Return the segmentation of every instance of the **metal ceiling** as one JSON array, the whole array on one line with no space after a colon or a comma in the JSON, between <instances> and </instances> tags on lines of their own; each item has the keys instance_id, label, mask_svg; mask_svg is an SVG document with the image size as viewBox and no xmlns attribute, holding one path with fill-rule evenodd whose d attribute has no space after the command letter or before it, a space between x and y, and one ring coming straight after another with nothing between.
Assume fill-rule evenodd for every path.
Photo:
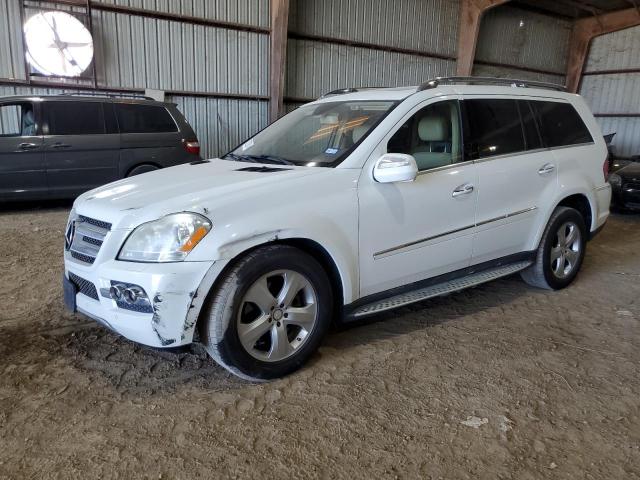
<instances>
[{"instance_id":1,"label":"metal ceiling","mask_svg":"<svg viewBox=\"0 0 640 480\"><path fill-rule=\"evenodd\" d=\"M570 19L577 19L623 9L635 7L640 9L640 0L538 0L519 0L512 3L515 5L540 12Z\"/></svg>"}]
</instances>

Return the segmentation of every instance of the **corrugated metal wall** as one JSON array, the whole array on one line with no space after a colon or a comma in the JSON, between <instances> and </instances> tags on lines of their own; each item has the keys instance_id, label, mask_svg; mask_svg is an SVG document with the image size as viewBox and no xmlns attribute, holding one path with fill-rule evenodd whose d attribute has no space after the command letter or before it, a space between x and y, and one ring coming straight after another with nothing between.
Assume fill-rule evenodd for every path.
<instances>
[{"instance_id":1,"label":"corrugated metal wall","mask_svg":"<svg viewBox=\"0 0 640 480\"><path fill-rule=\"evenodd\" d=\"M141 89L150 88L187 93L167 97L168 101L176 102L194 128L201 142L203 156L217 156L268 124L267 101L258 99L215 98L215 94L233 94L249 96L267 96L269 40L268 34L187 23L105 11L94 7L92 16L98 86L105 89L132 88ZM269 0L108 0L104 3L268 28L269 23ZM8 48L0 48L0 79L25 79L20 22L20 0L0 0L0 44ZM18 88L24 93L41 91L34 88ZM4 91L11 91L14 87L5 87ZM56 93L63 90L50 89Z\"/></svg>"},{"instance_id":2,"label":"corrugated metal wall","mask_svg":"<svg viewBox=\"0 0 640 480\"><path fill-rule=\"evenodd\" d=\"M580 91L590 105L595 114L609 115L598 119L604 134L617 132L614 142L617 155L626 157L640 154L640 27L635 27L594 38L592 42Z\"/></svg>"},{"instance_id":3,"label":"corrugated metal wall","mask_svg":"<svg viewBox=\"0 0 640 480\"><path fill-rule=\"evenodd\" d=\"M291 0L290 37L287 55L287 71L284 97L313 98L333 89L357 86L386 86L415 85L435 76L454 74L457 39L459 4L457 0L396 0L392 5L385 0Z\"/></svg>"},{"instance_id":4,"label":"corrugated metal wall","mask_svg":"<svg viewBox=\"0 0 640 480\"><path fill-rule=\"evenodd\" d=\"M484 75L545 81L564 85L569 39L572 25L569 21L505 5L491 9L485 15L481 23L473 75Z\"/></svg>"}]
</instances>

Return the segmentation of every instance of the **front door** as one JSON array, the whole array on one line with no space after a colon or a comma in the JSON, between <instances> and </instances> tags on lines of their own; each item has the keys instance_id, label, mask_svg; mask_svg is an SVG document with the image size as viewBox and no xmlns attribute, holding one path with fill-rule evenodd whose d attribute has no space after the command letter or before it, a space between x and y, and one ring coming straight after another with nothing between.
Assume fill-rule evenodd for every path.
<instances>
[{"instance_id":1,"label":"front door","mask_svg":"<svg viewBox=\"0 0 640 480\"><path fill-rule=\"evenodd\" d=\"M462 162L461 126L459 102L454 96L431 100L417 106L389 133L367 162L358 186L360 209L359 249L360 253L360 295L363 297L467 267L471 257L477 193L477 172L473 162ZM402 153L414 155L420 173L413 182L381 184L373 179L372 171L376 160L382 153Z\"/></svg>"},{"instance_id":2,"label":"front door","mask_svg":"<svg viewBox=\"0 0 640 480\"><path fill-rule=\"evenodd\" d=\"M88 190L115 180L119 178L118 170L120 139L118 133L108 133L104 114L103 103L98 101L77 101L48 101L43 104L45 123L44 147L48 181L51 197L74 197Z\"/></svg>"},{"instance_id":3,"label":"front door","mask_svg":"<svg viewBox=\"0 0 640 480\"><path fill-rule=\"evenodd\" d=\"M44 140L38 133L38 129L35 104L29 102L8 102L0 104L0 199L31 199L47 197L47 185L42 145Z\"/></svg>"}]
</instances>

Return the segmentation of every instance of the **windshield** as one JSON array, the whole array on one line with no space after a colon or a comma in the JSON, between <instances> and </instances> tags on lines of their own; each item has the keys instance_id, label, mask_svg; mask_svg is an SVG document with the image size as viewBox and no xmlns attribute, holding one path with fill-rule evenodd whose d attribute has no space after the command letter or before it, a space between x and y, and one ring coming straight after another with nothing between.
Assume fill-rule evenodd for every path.
<instances>
[{"instance_id":1,"label":"windshield","mask_svg":"<svg viewBox=\"0 0 640 480\"><path fill-rule=\"evenodd\" d=\"M237 148L223 157L240 161L310 166L335 166L341 162L378 122L382 120L396 103L391 101L341 101L302 106L266 128Z\"/></svg>"}]
</instances>

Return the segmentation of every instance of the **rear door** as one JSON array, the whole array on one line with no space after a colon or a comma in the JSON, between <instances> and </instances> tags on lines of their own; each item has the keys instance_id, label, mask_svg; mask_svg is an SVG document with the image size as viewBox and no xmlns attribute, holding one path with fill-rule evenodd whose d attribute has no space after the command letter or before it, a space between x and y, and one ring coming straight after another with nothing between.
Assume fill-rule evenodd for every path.
<instances>
[{"instance_id":1,"label":"rear door","mask_svg":"<svg viewBox=\"0 0 640 480\"><path fill-rule=\"evenodd\" d=\"M51 197L74 197L85 191L118 179L119 137L118 133L108 133L105 117L105 107L102 101L80 100L48 101L43 104L44 128L44 142L45 160Z\"/></svg>"},{"instance_id":2,"label":"rear door","mask_svg":"<svg viewBox=\"0 0 640 480\"><path fill-rule=\"evenodd\" d=\"M115 102L114 106L121 135L121 157L120 172L122 176L126 176L131 170L142 165L152 165L158 167L166 167L193 160L193 157L186 159L187 155L182 142L183 139L175 120L163 104L144 104L132 102Z\"/></svg>"},{"instance_id":3,"label":"rear door","mask_svg":"<svg viewBox=\"0 0 640 480\"><path fill-rule=\"evenodd\" d=\"M38 105L34 102L24 101L20 102L6 102L0 103L0 199L41 198L47 196L47 185L42 145L44 140L38 131Z\"/></svg>"},{"instance_id":4,"label":"rear door","mask_svg":"<svg viewBox=\"0 0 640 480\"><path fill-rule=\"evenodd\" d=\"M547 209L547 203L553 201L557 187L557 172L554 155L543 146L529 101L509 98L486 98L465 96L464 105L465 129L465 151L477 166L479 188L477 210L477 223L473 246L472 264L477 264L527 250Z\"/></svg>"}]
</instances>

